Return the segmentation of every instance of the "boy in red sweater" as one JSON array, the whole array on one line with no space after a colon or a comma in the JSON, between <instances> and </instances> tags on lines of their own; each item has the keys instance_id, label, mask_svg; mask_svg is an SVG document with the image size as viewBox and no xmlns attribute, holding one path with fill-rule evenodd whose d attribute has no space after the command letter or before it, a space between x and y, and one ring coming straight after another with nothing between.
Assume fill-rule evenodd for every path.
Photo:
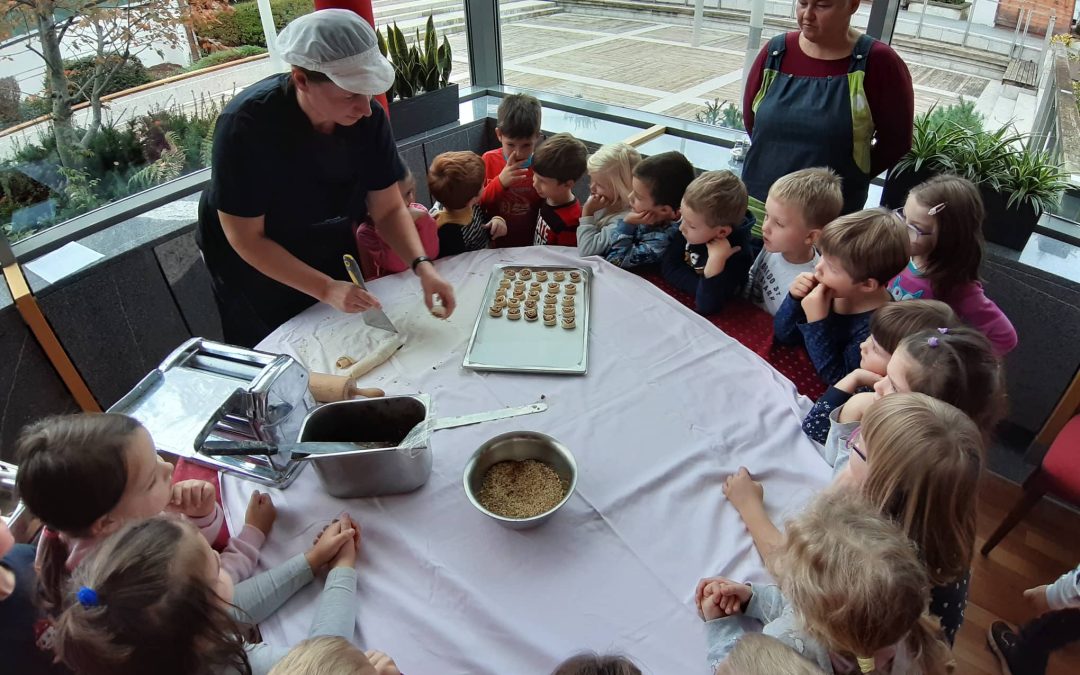
<instances>
[{"instance_id":1,"label":"boy in red sweater","mask_svg":"<svg viewBox=\"0 0 1080 675\"><path fill-rule=\"evenodd\" d=\"M577 246L576 232L582 210L581 205L573 193L573 187L587 170L588 150L582 142L567 133L559 133L544 141L535 152L533 164L533 187L542 199L536 224L534 244L547 245Z\"/></svg>"},{"instance_id":2,"label":"boy in red sweater","mask_svg":"<svg viewBox=\"0 0 1080 675\"><path fill-rule=\"evenodd\" d=\"M515 94L504 98L498 108L496 135L502 147L484 153L485 184L479 205L490 215L503 217L509 232L492 246L510 247L531 245L541 198L533 186L532 154L540 136L541 106L534 96Z\"/></svg>"}]
</instances>

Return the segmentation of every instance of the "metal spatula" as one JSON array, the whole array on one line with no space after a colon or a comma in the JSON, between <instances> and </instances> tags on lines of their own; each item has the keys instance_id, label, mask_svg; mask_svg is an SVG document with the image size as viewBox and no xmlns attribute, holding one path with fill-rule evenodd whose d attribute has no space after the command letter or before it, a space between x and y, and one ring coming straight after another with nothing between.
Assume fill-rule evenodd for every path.
<instances>
[{"instance_id":1,"label":"metal spatula","mask_svg":"<svg viewBox=\"0 0 1080 675\"><path fill-rule=\"evenodd\" d=\"M367 325L393 333L398 333L398 331L383 310L379 308L371 308L361 313L361 317ZM354 284L366 291L366 287L364 283L362 272L355 258L349 254L345 254L343 259L347 271Z\"/></svg>"}]
</instances>

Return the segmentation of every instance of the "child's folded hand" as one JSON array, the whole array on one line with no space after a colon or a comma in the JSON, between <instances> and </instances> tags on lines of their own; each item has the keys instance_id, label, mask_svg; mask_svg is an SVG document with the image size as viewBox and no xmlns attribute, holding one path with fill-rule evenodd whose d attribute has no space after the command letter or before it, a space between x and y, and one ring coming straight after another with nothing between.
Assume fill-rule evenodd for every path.
<instances>
[{"instance_id":1,"label":"child's folded hand","mask_svg":"<svg viewBox=\"0 0 1080 675\"><path fill-rule=\"evenodd\" d=\"M246 513L245 523L261 531L264 535L268 535L276 519L276 509L269 494L255 491L251 495Z\"/></svg>"},{"instance_id":2,"label":"child's folded hand","mask_svg":"<svg viewBox=\"0 0 1080 675\"><path fill-rule=\"evenodd\" d=\"M582 215L586 217L591 217L598 211L603 210L612 204L611 200L604 196L596 193L591 193L582 208Z\"/></svg>"},{"instance_id":3,"label":"child's folded hand","mask_svg":"<svg viewBox=\"0 0 1080 675\"><path fill-rule=\"evenodd\" d=\"M213 484L202 480L191 479L178 482L172 485L171 499L165 510L180 513L190 518L204 518L214 513L216 506L216 490Z\"/></svg>"},{"instance_id":4,"label":"child's folded hand","mask_svg":"<svg viewBox=\"0 0 1080 675\"><path fill-rule=\"evenodd\" d=\"M726 478L722 489L725 496L740 513L747 507L756 504L763 505L763 487L760 482L755 481L745 467L740 467L738 471Z\"/></svg>"},{"instance_id":5,"label":"child's folded hand","mask_svg":"<svg viewBox=\"0 0 1080 675\"><path fill-rule=\"evenodd\" d=\"M651 225L656 223L656 215L651 211L640 212L636 211L630 211L623 220L626 224L637 226L638 225Z\"/></svg>"},{"instance_id":6,"label":"child's folded hand","mask_svg":"<svg viewBox=\"0 0 1080 675\"><path fill-rule=\"evenodd\" d=\"M485 229L489 230L491 239L496 239L506 235L507 231L507 226L506 221L501 217L497 216L494 217L482 226Z\"/></svg>"},{"instance_id":7,"label":"child's folded hand","mask_svg":"<svg viewBox=\"0 0 1080 675\"><path fill-rule=\"evenodd\" d=\"M713 577L700 580L695 593L695 598L700 617L706 621L741 613L745 605L750 599L753 591L749 585L738 583L724 577Z\"/></svg>"},{"instance_id":8,"label":"child's folded hand","mask_svg":"<svg viewBox=\"0 0 1080 675\"><path fill-rule=\"evenodd\" d=\"M353 564L359 543L359 529L354 527L351 518L345 515L333 521L316 538L312 547L305 555L313 573L333 561L337 561L342 548L347 545L353 550Z\"/></svg>"},{"instance_id":9,"label":"child's folded hand","mask_svg":"<svg viewBox=\"0 0 1080 675\"><path fill-rule=\"evenodd\" d=\"M834 295L834 291L824 284L819 283L801 300L801 305L806 318L807 323L811 323L825 319L831 310L831 305Z\"/></svg>"},{"instance_id":10,"label":"child's folded hand","mask_svg":"<svg viewBox=\"0 0 1080 675\"><path fill-rule=\"evenodd\" d=\"M370 650L364 653L373 667L374 667L376 675L402 675L391 657L382 652L374 650Z\"/></svg>"},{"instance_id":11,"label":"child's folded hand","mask_svg":"<svg viewBox=\"0 0 1080 675\"><path fill-rule=\"evenodd\" d=\"M807 272L803 272L796 277L789 288L789 293L796 299L800 300L806 297L819 283L813 273Z\"/></svg>"}]
</instances>

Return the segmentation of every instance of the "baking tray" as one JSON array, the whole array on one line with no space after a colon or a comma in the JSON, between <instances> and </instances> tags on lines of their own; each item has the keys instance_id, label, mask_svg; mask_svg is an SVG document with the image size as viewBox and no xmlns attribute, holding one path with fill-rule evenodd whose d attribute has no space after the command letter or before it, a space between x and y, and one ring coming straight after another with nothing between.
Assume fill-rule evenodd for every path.
<instances>
[{"instance_id":1,"label":"baking tray","mask_svg":"<svg viewBox=\"0 0 1080 675\"><path fill-rule=\"evenodd\" d=\"M590 314L591 276L589 268L570 266L534 266L525 264L501 265L493 267L463 360L463 366L472 370L557 374L585 374L587 370ZM491 317L489 313L496 291L507 267L516 271L528 268L533 272L546 271L549 276L548 283L553 281L552 274L557 271L566 272L569 282L569 272L574 271L581 273L581 281L577 283L575 329L564 329L560 321L554 328L544 325L542 317L537 321L509 320L505 313L500 318ZM563 293L560 287L558 307L560 317Z\"/></svg>"}]
</instances>

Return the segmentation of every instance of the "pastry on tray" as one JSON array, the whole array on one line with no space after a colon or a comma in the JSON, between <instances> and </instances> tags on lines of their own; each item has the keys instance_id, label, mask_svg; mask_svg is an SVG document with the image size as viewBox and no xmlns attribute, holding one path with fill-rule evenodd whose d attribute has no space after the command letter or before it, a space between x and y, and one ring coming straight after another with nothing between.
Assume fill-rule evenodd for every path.
<instances>
[{"instance_id":1,"label":"pastry on tray","mask_svg":"<svg viewBox=\"0 0 1080 675\"><path fill-rule=\"evenodd\" d=\"M558 323L554 315L544 315L544 325L549 327L553 327Z\"/></svg>"},{"instance_id":2,"label":"pastry on tray","mask_svg":"<svg viewBox=\"0 0 1080 675\"><path fill-rule=\"evenodd\" d=\"M537 312L535 308L526 309L524 313L525 319L528 321L535 321L539 318Z\"/></svg>"},{"instance_id":3,"label":"pastry on tray","mask_svg":"<svg viewBox=\"0 0 1080 675\"><path fill-rule=\"evenodd\" d=\"M520 308L512 307L507 310L507 318L511 320L519 320L521 317L521 312Z\"/></svg>"},{"instance_id":4,"label":"pastry on tray","mask_svg":"<svg viewBox=\"0 0 1080 675\"><path fill-rule=\"evenodd\" d=\"M507 301L508 306L513 309L520 307L521 301L519 298L515 297L511 298Z\"/></svg>"},{"instance_id":5,"label":"pastry on tray","mask_svg":"<svg viewBox=\"0 0 1080 675\"><path fill-rule=\"evenodd\" d=\"M554 280L557 282L561 282L565 280L566 275L564 271L556 271L553 275Z\"/></svg>"},{"instance_id":6,"label":"pastry on tray","mask_svg":"<svg viewBox=\"0 0 1080 675\"><path fill-rule=\"evenodd\" d=\"M573 306L565 305L562 309L563 316L571 316L571 317L575 315L575 309Z\"/></svg>"},{"instance_id":7,"label":"pastry on tray","mask_svg":"<svg viewBox=\"0 0 1080 675\"><path fill-rule=\"evenodd\" d=\"M536 272L536 278L538 282L546 282L548 278L548 274L546 270L541 270Z\"/></svg>"},{"instance_id":8,"label":"pastry on tray","mask_svg":"<svg viewBox=\"0 0 1080 675\"><path fill-rule=\"evenodd\" d=\"M528 280L532 278L532 272L529 268L525 268L520 270L518 274L518 279L523 280Z\"/></svg>"},{"instance_id":9,"label":"pastry on tray","mask_svg":"<svg viewBox=\"0 0 1080 675\"><path fill-rule=\"evenodd\" d=\"M501 317L503 312L503 306L496 304L489 308L489 312L490 316L497 318Z\"/></svg>"},{"instance_id":10,"label":"pastry on tray","mask_svg":"<svg viewBox=\"0 0 1080 675\"><path fill-rule=\"evenodd\" d=\"M573 316L563 317L562 322L562 327L566 329L574 329L576 326L575 320Z\"/></svg>"},{"instance_id":11,"label":"pastry on tray","mask_svg":"<svg viewBox=\"0 0 1080 675\"><path fill-rule=\"evenodd\" d=\"M575 299L573 295L567 295L562 298L562 304L565 306L574 306L575 302Z\"/></svg>"},{"instance_id":12,"label":"pastry on tray","mask_svg":"<svg viewBox=\"0 0 1080 675\"><path fill-rule=\"evenodd\" d=\"M570 280L575 283L580 282L581 278L581 273L577 271L570 271Z\"/></svg>"}]
</instances>

